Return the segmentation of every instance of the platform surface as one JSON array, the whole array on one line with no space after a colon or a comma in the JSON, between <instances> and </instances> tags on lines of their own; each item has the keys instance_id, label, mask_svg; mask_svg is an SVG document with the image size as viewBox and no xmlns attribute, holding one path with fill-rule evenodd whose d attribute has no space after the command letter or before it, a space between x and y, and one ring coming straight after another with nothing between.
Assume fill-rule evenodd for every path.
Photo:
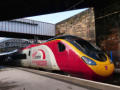
<instances>
[{"instance_id":1,"label":"platform surface","mask_svg":"<svg viewBox=\"0 0 120 90\"><path fill-rule=\"evenodd\" d=\"M13 68L1 68L0 71L0 90L97 90L92 88L86 87L84 87L75 85L65 82L50 78L42 76L32 73L20 70Z\"/></svg>"}]
</instances>

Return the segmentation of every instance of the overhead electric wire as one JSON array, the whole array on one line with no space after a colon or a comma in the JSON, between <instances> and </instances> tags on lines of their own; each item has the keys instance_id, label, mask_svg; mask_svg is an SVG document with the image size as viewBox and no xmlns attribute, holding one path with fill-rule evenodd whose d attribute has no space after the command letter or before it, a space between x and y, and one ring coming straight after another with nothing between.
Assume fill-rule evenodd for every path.
<instances>
[{"instance_id":1,"label":"overhead electric wire","mask_svg":"<svg viewBox=\"0 0 120 90\"><path fill-rule=\"evenodd\" d=\"M115 12L107 14L103 16L101 16L95 19L96 20L97 20L110 16L114 14L120 13L120 11L115 11Z\"/></svg>"},{"instance_id":2,"label":"overhead electric wire","mask_svg":"<svg viewBox=\"0 0 120 90\"><path fill-rule=\"evenodd\" d=\"M85 0L80 0L80 1L74 4L74 5L67 9L65 10L69 10L73 9L84 1Z\"/></svg>"}]
</instances>

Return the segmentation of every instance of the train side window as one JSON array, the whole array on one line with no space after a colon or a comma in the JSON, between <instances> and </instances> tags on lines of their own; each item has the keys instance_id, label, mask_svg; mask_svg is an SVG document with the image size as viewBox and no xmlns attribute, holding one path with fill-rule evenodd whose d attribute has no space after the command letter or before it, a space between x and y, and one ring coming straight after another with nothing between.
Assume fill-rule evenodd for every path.
<instances>
[{"instance_id":1,"label":"train side window","mask_svg":"<svg viewBox=\"0 0 120 90\"><path fill-rule=\"evenodd\" d=\"M58 46L59 52L63 52L65 49L65 45L60 42L58 42Z\"/></svg>"},{"instance_id":2,"label":"train side window","mask_svg":"<svg viewBox=\"0 0 120 90\"><path fill-rule=\"evenodd\" d=\"M31 54L30 49L28 54L30 57L30 52Z\"/></svg>"}]
</instances>

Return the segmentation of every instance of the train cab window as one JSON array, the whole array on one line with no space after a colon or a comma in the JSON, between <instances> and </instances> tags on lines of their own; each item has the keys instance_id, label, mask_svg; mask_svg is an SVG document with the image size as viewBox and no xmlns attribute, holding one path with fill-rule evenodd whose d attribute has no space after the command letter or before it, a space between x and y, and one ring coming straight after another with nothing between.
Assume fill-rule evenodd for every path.
<instances>
[{"instance_id":1,"label":"train cab window","mask_svg":"<svg viewBox=\"0 0 120 90\"><path fill-rule=\"evenodd\" d=\"M60 42L58 42L58 46L59 52L63 52L65 49L65 45Z\"/></svg>"},{"instance_id":2,"label":"train cab window","mask_svg":"<svg viewBox=\"0 0 120 90\"><path fill-rule=\"evenodd\" d=\"M79 45L83 51L86 50L87 50L87 52L95 49L93 46L86 41L82 40L75 40L76 43L79 44Z\"/></svg>"}]
</instances>

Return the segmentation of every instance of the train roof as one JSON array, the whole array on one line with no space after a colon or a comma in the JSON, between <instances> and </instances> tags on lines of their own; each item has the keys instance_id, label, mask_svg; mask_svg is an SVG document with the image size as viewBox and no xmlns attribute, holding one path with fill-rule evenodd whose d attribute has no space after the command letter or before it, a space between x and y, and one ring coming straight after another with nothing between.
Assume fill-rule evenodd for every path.
<instances>
[{"instance_id":1,"label":"train roof","mask_svg":"<svg viewBox=\"0 0 120 90\"><path fill-rule=\"evenodd\" d=\"M76 36L70 35L61 35L63 36L59 36L46 40L49 41L57 39L61 39L70 40L75 39L79 39L84 40L81 38Z\"/></svg>"}]
</instances>

